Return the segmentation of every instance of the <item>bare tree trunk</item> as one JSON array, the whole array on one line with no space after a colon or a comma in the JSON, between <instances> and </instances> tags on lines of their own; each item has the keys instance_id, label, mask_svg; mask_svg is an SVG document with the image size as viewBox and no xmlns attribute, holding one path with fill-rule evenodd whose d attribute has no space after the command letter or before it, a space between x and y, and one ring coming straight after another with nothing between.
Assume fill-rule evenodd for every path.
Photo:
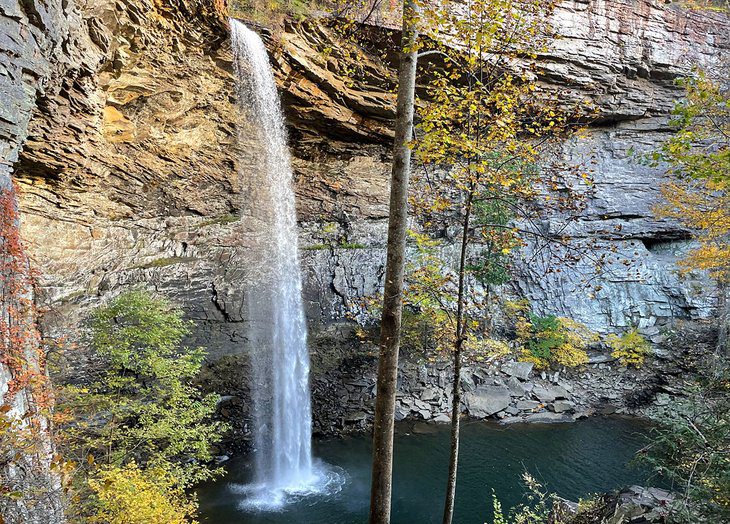
<instances>
[{"instance_id":1,"label":"bare tree trunk","mask_svg":"<svg viewBox=\"0 0 730 524\"><path fill-rule=\"evenodd\" d=\"M471 213L475 187L472 186L467 197L464 218L460 253L456 324L456 338L454 346L454 368L452 397L451 434L449 468L443 518L443 524L451 524L453 517L457 476L459 451L460 427L461 383L460 377L462 360L461 354L465 338L464 317L466 278L465 271Z\"/></svg>"},{"instance_id":2,"label":"bare tree trunk","mask_svg":"<svg viewBox=\"0 0 730 524\"><path fill-rule=\"evenodd\" d=\"M414 101L417 55L415 44L417 38L416 19L416 7L413 0L404 0L403 11L403 28L399 72L393 162L392 171L386 271L381 326L376 405L374 415L371 498L369 524L386 524L390 522L392 478L394 418L401 322L407 224L408 188L409 183L411 151L408 142L411 138L414 115Z\"/></svg>"},{"instance_id":3,"label":"bare tree trunk","mask_svg":"<svg viewBox=\"0 0 730 524\"><path fill-rule=\"evenodd\" d=\"M724 280L719 283L718 290L719 295L718 314L718 329L717 352L718 356L722 357L726 357L730 355L730 285Z\"/></svg>"}]
</instances>

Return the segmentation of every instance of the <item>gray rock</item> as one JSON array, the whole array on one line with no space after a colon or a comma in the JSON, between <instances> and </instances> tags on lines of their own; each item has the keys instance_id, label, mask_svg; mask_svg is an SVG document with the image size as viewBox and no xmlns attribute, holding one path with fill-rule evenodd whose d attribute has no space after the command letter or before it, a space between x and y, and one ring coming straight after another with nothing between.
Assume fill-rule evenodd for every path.
<instances>
[{"instance_id":1,"label":"gray rock","mask_svg":"<svg viewBox=\"0 0 730 524\"><path fill-rule=\"evenodd\" d=\"M549 409L556 413L563 413L568 412L574 410L575 404L572 402L562 400L564 401L556 401L549 405Z\"/></svg>"},{"instance_id":2,"label":"gray rock","mask_svg":"<svg viewBox=\"0 0 730 524\"><path fill-rule=\"evenodd\" d=\"M528 379L535 364L531 362L523 362L511 361L502 365L501 371L511 377L514 377L524 381Z\"/></svg>"},{"instance_id":3,"label":"gray rock","mask_svg":"<svg viewBox=\"0 0 730 524\"><path fill-rule=\"evenodd\" d=\"M422 401L431 402L429 401L439 400L441 397L441 391L436 388L427 388L423 390L420 397Z\"/></svg>"},{"instance_id":4,"label":"gray rock","mask_svg":"<svg viewBox=\"0 0 730 524\"><path fill-rule=\"evenodd\" d=\"M589 356L589 364L599 364L614 361L615 359L608 354L593 354Z\"/></svg>"},{"instance_id":5,"label":"gray rock","mask_svg":"<svg viewBox=\"0 0 730 524\"><path fill-rule=\"evenodd\" d=\"M451 419L449 415L445 413L441 413L439 414L433 418L433 422L440 423L450 423Z\"/></svg>"},{"instance_id":6,"label":"gray rock","mask_svg":"<svg viewBox=\"0 0 730 524\"><path fill-rule=\"evenodd\" d=\"M597 411L600 415L611 415L617 412L618 411L618 407L610 404L608 404L599 408Z\"/></svg>"},{"instance_id":7,"label":"gray rock","mask_svg":"<svg viewBox=\"0 0 730 524\"><path fill-rule=\"evenodd\" d=\"M565 399L570 398L570 395L564 387L558 385L548 386L536 385L532 392L533 395L542 402L545 403L551 402L557 399Z\"/></svg>"},{"instance_id":8,"label":"gray rock","mask_svg":"<svg viewBox=\"0 0 730 524\"><path fill-rule=\"evenodd\" d=\"M511 402L511 396L508 388L501 386L482 386L474 391L467 393L464 397L467 408L470 415L477 418L485 418L501 411L508 407Z\"/></svg>"},{"instance_id":9,"label":"gray rock","mask_svg":"<svg viewBox=\"0 0 730 524\"><path fill-rule=\"evenodd\" d=\"M544 412L527 415L523 421L530 423L561 423L574 422L575 418L570 415L562 413Z\"/></svg>"},{"instance_id":10,"label":"gray rock","mask_svg":"<svg viewBox=\"0 0 730 524\"><path fill-rule=\"evenodd\" d=\"M539 402L531 400L521 400L516 403L516 409L523 411L531 411L537 408L541 405Z\"/></svg>"},{"instance_id":11,"label":"gray rock","mask_svg":"<svg viewBox=\"0 0 730 524\"><path fill-rule=\"evenodd\" d=\"M515 377L510 377L507 381L506 386L509 388L511 396L515 397L519 397L524 396L528 390L525 386L530 383L524 383Z\"/></svg>"}]
</instances>

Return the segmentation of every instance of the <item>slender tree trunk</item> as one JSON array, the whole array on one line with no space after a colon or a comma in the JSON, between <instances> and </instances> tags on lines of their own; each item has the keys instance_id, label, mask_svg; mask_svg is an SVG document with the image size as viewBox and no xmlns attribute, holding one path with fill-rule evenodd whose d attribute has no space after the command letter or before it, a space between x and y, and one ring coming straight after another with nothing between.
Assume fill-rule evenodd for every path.
<instances>
[{"instance_id":1,"label":"slender tree trunk","mask_svg":"<svg viewBox=\"0 0 730 524\"><path fill-rule=\"evenodd\" d=\"M717 352L720 357L726 357L730 356L730 284L724 280L719 283L718 290L719 295L718 314L718 329Z\"/></svg>"},{"instance_id":2,"label":"slender tree trunk","mask_svg":"<svg viewBox=\"0 0 730 524\"><path fill-rule=\"evenodd\" d=\"M373 432L373 457L369 524L386 524L390 522L392 479L394 417L401 321L407 225L408 190L411 152L408 142L411 138L414 114L414 99L417 57L415 46L417 36L416 21L416 7L413 0L404 0L403 11L403 28L400 58L391 186L386 270L381 328L376 401Z\"/></svg>"},{"instance_id":3,"label":"slender tree trunk","mask_svg":"<svg viewBox=\"0 0 730 524\"><path fill-rule=\"evenodd\" d=\"M451 434L449 468L443 518L443 524L451 524L453 517L459 453L461 397L461 382L460 377L462 360L461 354L465 338L464 317L466 282L466 261L471 213L475 187L472 187L469 192L465 208L460 254L456 322L456 337L453 356L454 364L451 423Z\"/></svg>"}]
</instances>

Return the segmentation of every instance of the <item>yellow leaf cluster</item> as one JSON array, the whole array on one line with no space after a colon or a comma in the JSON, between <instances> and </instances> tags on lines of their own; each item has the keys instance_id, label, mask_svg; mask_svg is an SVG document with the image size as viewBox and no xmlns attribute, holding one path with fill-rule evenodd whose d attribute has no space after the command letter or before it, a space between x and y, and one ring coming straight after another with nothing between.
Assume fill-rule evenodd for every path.
<instances>
[{"instance_id":1,"label":"yellow leaf cluster","mask_svg":"<svg viewBox=\"0 0 730 524\"><path fill-rule=\"evenodd\" d=\"M606 337L606 343L612 351L611 356L617 359L625 366L642 367L646 356L650 351L650 344L635 328L619 336L613 334Z\"/></svg>"},{"instance_id":2,"label":"yellow leaf cluster","mask_svg":"<svg viewBox=\"0 0 730 524\"><path fill-rule=\"evenodd\" d=\"M141 469L133 462L122 467L108 466L100 469L95 478L89 479L89 486L96 499L96 513L88 522L103 524L196 524L197 521L192 518L197 508L196 504L187 500L184 491L164 470L155 468Z\"/></svg>"},{"instance_id":3,"label":"yellow leaf cluster","mask_svg":"<svg viewBox=\"0 0 730 524\"><path fill-rule=\"evenodd\" d=\"M687 227L697 231L696 238L699 244L680 264L684 271L690 271L696 269L709 271L717 280L727 280L730 275L730 214L730 195L727 181L699 180L676 180L663 186L661 190L664 199L663 203L655 207L656 214L661 217L677 219Z\"/></svg>"}]
</instances>

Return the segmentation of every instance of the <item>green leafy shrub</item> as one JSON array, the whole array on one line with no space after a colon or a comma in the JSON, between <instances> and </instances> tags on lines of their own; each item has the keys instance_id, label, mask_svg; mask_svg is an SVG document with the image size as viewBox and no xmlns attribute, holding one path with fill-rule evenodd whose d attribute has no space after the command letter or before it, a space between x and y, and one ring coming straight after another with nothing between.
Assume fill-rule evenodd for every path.
<instances>
[{"instance_id":1,"label":"green leafy shrub","mask_svg":"<svg viewBox=\"0 0 730 524\"><path fill-rule=\"evenodd\" d=\"M730 522L730 369L726 367L706 373L690 390L688 398L675 402L659 410L654 416L659 425L651 432L651 443L638 458L648 463L661 475L670 480L680 495L672 510L671 522L690 523L711 523Z\"/></svg>"},{"instance_id":2,"label":"green leafy shrub","mask_svg":"<svg viewBox=\"0 0 730 524\"><path fill-rule=\"evenodd\" d=\"M611 356L617 359L625 366L641 367L643 365L646 355L650 352L651 348L649 343L635 328L626 332L620 336L611 334L606 338L606 342L611 350Z\"/></svg>"},{"instance_id":3,"label":"green leafy shrub","mask_svg":"<svg viewBox=\"0 0 730 524\"><path fill-rule=\"evenodd\" d=\"M183 313L164 299L154 297L144 292L126 292L93 313L90 324L90 344L96 358L95 379L88 384L68 386L62 389L58 409L67 419L60 427L60 449L81 466L74 484L80 506L78 513L89 515L89 505L99 502L90 489L99 495L98 475L115 475L129 466L132 476L137 463L149 474L157 477L161 471L182 490L222 473L221 469L210 467L215 447L227 429L226 425L213 419L219 395L202 393L192 382L200 370L205 353L202 348L186 348L181 341L190 331L191 323L183 319ZM181 520L161 520L158 522L185 522Z\"/></svg>"},{"instance_id":4,"label":"green leafy shrub","mask_svg":"<svg viewBox=\"0 0 730 524\"><path fill-rule=\"evenodd\" d=\"M532 313L518 316L516 324L517 339L521 346L520 361L533 362L538 369L545 369L554 364L570 367L575 367L588 363L586 349L589 345L598 341L598 335L582 324L573 320L552 315L544 316L538 316Z\"/></svg>"}]
</instances>

